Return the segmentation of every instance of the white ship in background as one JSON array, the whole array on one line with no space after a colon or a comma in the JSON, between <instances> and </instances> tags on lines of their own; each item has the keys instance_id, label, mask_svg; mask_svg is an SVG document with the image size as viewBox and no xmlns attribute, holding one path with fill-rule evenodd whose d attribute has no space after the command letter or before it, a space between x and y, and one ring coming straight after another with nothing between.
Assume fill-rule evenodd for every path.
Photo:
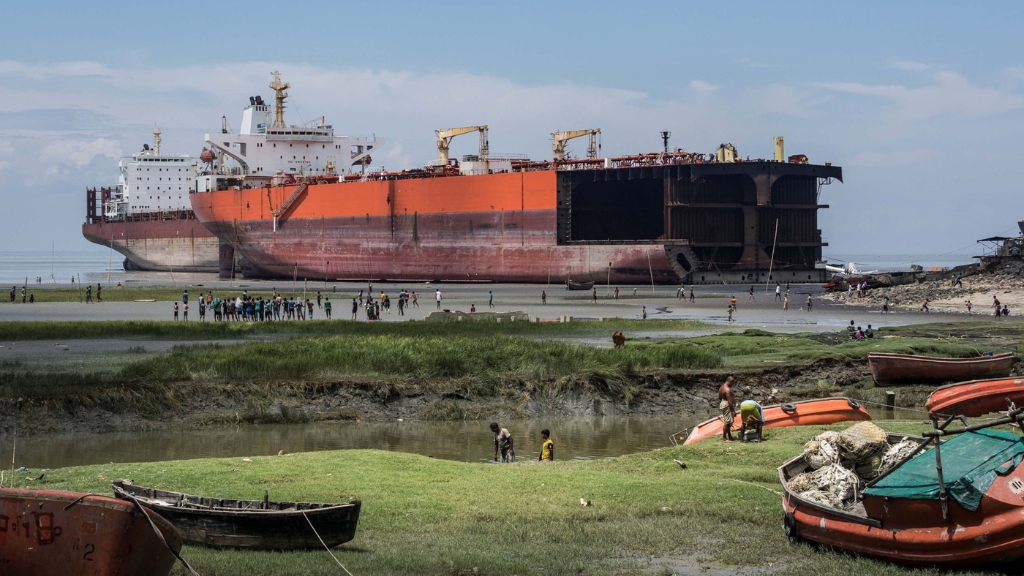
<instances>
[{"instance_id":1,"label":"white ship in background","mask_svg":"<svg viewBox=\"0 0 1024 576\"><path fill-rule=\"evenodd\" d=\"M199 223L191 209L190 193L194 190L196 170L190 155L161 155L161 130L154 128L154 147L144 144L141 151L119 161L120 174L117 186L113 188L87 189L87 214L82 229L85 238L97 244L112 248L125 256L124 269L129 270L199 272L213 272L218 270L219 248L220 242Z\"/></svg>"}]
</instances>

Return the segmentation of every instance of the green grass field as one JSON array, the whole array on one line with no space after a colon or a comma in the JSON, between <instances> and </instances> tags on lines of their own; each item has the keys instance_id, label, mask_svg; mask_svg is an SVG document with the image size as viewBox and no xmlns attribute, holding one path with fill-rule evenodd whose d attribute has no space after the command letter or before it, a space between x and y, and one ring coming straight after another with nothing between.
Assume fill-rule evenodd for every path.
<instances>
[{"instance_id":1,"label":"green grass field","mask_svg":"<svg viewBox=\"0 0 1024 576\"><path fill-rule=\"evenodd\" d=\"M137 484L205 495L257 499L268 489L271 499L334 502L360 498L364 504L356 539L333 551L350 572L360 576L394 574L452 575L649 574L719 574L705 569L740 568L739 574L845 575L933 575L939 571L910 569L789 542L783 534L780 489L775 470L821 428L795 428L767 431L765 444L722 443L710 440L688 447L673 447L602 461L561 461L543 464L528 460L512 465L484 465L438 460L416 455L379 451L340 451L239 458L90 466L46 471L45 481L33 483L18 475L19 485L109 494L111 479L130 478ZM203 576L273 574L332 575L341 572L324 550L289 553L222 551L187 546L182 553ZM923 422L884 422L892 431L919 432L928 427ZM688 469L682 470L672 459L687 461ZM593 504L583 508L581 497Z\"/></svg>"}]
</instances>

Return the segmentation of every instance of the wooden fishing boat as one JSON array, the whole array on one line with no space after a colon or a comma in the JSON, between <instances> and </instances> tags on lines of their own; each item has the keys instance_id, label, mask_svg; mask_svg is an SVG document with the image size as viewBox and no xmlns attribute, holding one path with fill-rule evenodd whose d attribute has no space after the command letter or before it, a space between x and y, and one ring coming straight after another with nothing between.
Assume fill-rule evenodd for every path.
<instances>
[{"instance_id":1,"label":"wooden fishing boat","mask_svg":"<svg viewBox=\"0 0 1024 576\"><path fill-rule=\"evenodd\" d=\"M178 532L167 520L149 511L149 520L139 507L130 502L92 494L47 490L0 489L0 573L44 576L72 574L86 576L167 576L175 562L175 556L183 544Z\"/></svg>"},{"instance_id":2,"label":"wooden fishing boat","mask_svg":"<svg viewBox=\"0 0 1024 576\"><path fill-rule=\"evenodd\" d=\"M581 282L577 281L567 280L566 285L566 290L591 290L595 284L594 281L587 281Z\"/></svg>"},{"instance_id":3,"label":"wooden fishing boat","mask_svg":"<svg viewBox=\"0 0 1024 576\"><path fill-rule=\"evenodd\" d=\"M1005 412L1009 409L1007 400L1018 406L1024 405L1024 380L1011 378L979 380L955 383L938 388L928 398L926 408L930 414L959 415L970 417L977 417L996 412Z\"/></svg>"},{"instance_id":4,"label":"wooden fishing boat","mask_svg":"<svg viewBox=\"0 0 1024 576\"><path fill-rule=\"evenodd\" d=\"M870 370L875 382L888 384L909 383L932 383L951 382L1000 377L1008 375L1014 362L1014 354L1006 353L966 358L944 358L885 353L868 353L868 362Z\"/></svg>"},{"instance_id":5,"label":"wooden fishing boat","mask_svg":"<svg viewBox=\"0 0 1024 576\"><path fill-rule=\"evenodd\" d=\"M324 546L333 547L352 540L354 536L361 506L359 499L341 504L326 504L295 502L272 502L266 497L260 501L213 498L137 486L125 480L112 482L115 494L119 498L134 497L140 504L161 514L177 527L186 543L215 547L273 550L316 549Z\"/></svg>"},{"instance_id":6,"label":"wooden fishing boat","mask_svg":"<svg viewBox=\"0 0 1024 576\"><path fill-rule=\"evenodd\" d=\"M764 424L763 429L793 426L812 425L828 425L846 421L870 420L871 416L857 401L843 397L835 397L763 407ZM683 445L688 445L710 437L720 437L723 432L723 421L717 417L703 422L692 429ZM731 429L737 431L742 427L738 413Z\"/></svg>"},{"instance_id":7,"label":"wooden fishing boat","mask_svg":"<svg viewBox=\"0 0 1024 576\"><path fill-rule=\"evenodd\" d=\"M814 502L790 490L789 481L810 468L802 454L784 463L778 470L783 489L784 529L791 538L804 539L837 549L909 565L948 568L988 565L1024 558L1024 467L1019 464L1024 455L1024 439L1009 433L985 429L996 424L1022 421L1020 409L1010 416L978 426L949 431L940 429L926 432L927 439L914 454L866 485L861 501L845 510ZM938 438L951 434L956 436L935 447Z\"/></svg>"}]
</instances>

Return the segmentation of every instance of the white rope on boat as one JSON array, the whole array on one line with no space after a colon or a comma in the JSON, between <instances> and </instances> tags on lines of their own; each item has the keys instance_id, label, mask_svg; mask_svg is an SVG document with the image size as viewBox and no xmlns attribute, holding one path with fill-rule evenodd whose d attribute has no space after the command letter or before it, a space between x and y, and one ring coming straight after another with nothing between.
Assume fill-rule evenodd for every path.
<instances>
[{"instance_id":1,"label":"white rope on boat","mask_svg":"<svg viewBox=\"0 0 1024 576\"><path fill-rule=\"evenodd\" d=\"M307 521L314 533L328 552L334 561L350 576L354 576L351 572L347 570L344 566L337 558L323 540L318 533L306 514L305 511L301 511L302 515Z\"/></svg>"}]
</instances>

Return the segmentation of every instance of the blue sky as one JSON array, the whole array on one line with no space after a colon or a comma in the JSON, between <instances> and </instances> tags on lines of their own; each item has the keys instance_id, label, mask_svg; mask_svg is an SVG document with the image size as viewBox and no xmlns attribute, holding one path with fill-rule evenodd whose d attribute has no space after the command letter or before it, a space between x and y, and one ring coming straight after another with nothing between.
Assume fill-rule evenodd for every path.
<instances>
[{"instance_id":1,"label":"blue sky","mask_svg":"<svg viewBox=\"0 0 1024 576\"><path fill-rule=\"evenodd\" d=\"M605 155L655 150L660 129L673 131L672 145L709 153L721 142L732 142L743 156L769 157L774 135L786 136L787 151L842 165L847 182L826 188L821 223L831 254L976 254L975 239L1014 230L1024 211L1020 182L1024 176L1024 53L1019 33L1024 3L884 2L833 3L541 2L498 3L394 2L320 3L217 2L198 8L162 3L108 3L91 5L59 1L5 6L4 34L0 36L0 190L11 218L0 230L0 242L5 250L89 249L80 234L86 186L114 184L117 158L148 142L154 122L163 129L165 151L199 154L204 133L218 130L222 114L236 127L249 94L269 95L269 72L277 68L292 84L290 122L307 121L324 114L340 133L382 135L389 143L374 162L395 169L419 165L433 158L433 128L489 123L492 152L524 152L535 158L550 157L549 131L601 127ZM453 144L453 156L472 151L473 138Z\"/></svg>"}]
</instances>

